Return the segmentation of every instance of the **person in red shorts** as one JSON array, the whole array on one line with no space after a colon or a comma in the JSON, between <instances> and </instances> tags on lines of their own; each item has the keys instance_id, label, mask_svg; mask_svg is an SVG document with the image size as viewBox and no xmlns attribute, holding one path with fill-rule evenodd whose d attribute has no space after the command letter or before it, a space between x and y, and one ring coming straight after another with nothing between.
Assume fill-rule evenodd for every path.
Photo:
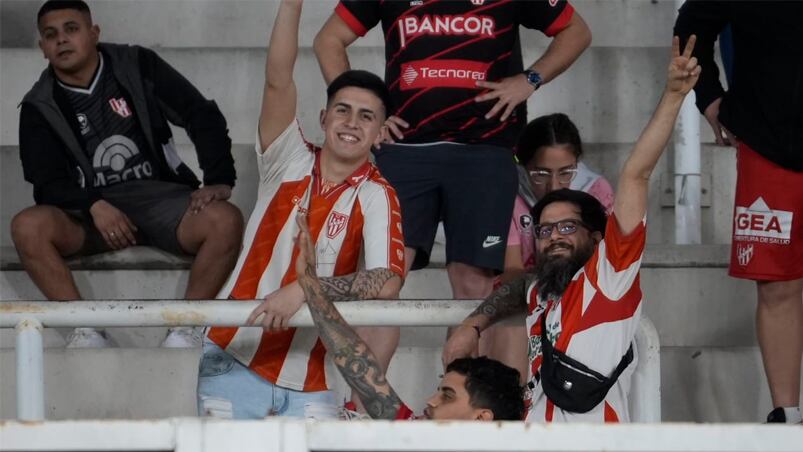
<instances>
[{"instance_id":1,"label":"person in red shorts","mask_svg":"<svg viewBox=\"0 0 803 452\"><path fill-rule=\"evenodd\" d=\"M697 54L703 71L695 89L697 106L713 128L717 144L737 146L737 177L730 268L730 276L756 281L758 296L756 320L758 338L774 408L767 418L768 422L801 423L800 404L801 356L803 352L803 146L803 41L801 37L800 19L803 15L803 2L741 2L689 0L681 7L674 31L683 41L692 34L697 34ZM713 45L718 35L729 23L732 29L735 58L732 83L726 93L719 81L719 72L714 60Z\"/></svg>"}]
</instances>

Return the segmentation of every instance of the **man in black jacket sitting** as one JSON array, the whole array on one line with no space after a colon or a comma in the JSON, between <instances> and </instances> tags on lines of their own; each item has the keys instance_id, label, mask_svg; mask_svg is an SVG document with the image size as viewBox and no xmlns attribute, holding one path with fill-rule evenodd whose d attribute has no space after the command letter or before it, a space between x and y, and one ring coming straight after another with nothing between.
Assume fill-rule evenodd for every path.
<instances>
[{"instance_id":1,"label":"man in black jacket sitting","mask_svg":"<svg viewBox=\"0 0 803 452\"><path fill-rule=\"evenodd\" d=\"M99 27L93 23L89 7L82 0L62 1L50 0L38 12L39 47L50 64L21 102L20 153L25 179L33 184L36 205L17 214L11 223L12 236L23 265L42 293L50 300L75 300L81 298L64 257L122 249L135 245L149 244L173 253L195 255L185 296L189 299L213 299L236 262L242 235L242 216L238 209L227 201L236 178L226 122L215 102L205 99L193 85L152 51L136 46L99 43ZM185 129L195 146L204 175L203 186L176 153L168 121ZM77 329L68 342L68 346L98 347L108 345L104 333L90 329ZM187 346L193 343L190 329L173 329L165 341L164 346Z\"/></svg>"}]
</instances>

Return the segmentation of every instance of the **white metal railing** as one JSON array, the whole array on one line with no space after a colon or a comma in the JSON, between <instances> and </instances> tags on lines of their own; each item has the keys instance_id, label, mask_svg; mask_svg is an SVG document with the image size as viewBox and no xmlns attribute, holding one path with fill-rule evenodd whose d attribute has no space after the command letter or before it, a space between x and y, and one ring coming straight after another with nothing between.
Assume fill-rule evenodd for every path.
<instances>
[{"instance_id":1,"label":"white metal railing","mask_svg":"<svg viewBox=\"0 0 803 452\"><path fill-rule=\"evenodd\" d=\"M715 452L800 452L803 447L803 428L783 425L729 424L527 424L520 422L390 422L384 421L362 422L312 421L276 418L254 421L236 421L205 418L174 418L154 421L54 421L42 423L5 422L0 427L0 450L5 451L154 451L203 452L234 451L245 452L370 451L422 452L427 451L517 451L662 452L685 451Z\"/></svg>"},{"instance_id":2,"label":"white metal railing","mask_svg":"<svg viewBox=\"0 0 803 452\"><path fill-rule=\"evenodd\" d=\"M36 301L0 302L0 328L15 327L17 332L16 350L17 374L17 418L21 420L44 420L44 378L42 332L43 327L121 327L176 326L242 326L252 310L258 305L258 301L236 302L215 300L203 301L170 300L163 301L109 301L44 302ZM338 309L349 324L356 326L450 326L459 324L482 300L369 300L336 303ZM631 420L638 422L660 422L660 349L658 335L652 323L642 316L635 340L639 360L632 378L630 401ZM310 327L314 325L309 311L304 307L289 322L290 327Z\"/></svg>"}]
</instances>

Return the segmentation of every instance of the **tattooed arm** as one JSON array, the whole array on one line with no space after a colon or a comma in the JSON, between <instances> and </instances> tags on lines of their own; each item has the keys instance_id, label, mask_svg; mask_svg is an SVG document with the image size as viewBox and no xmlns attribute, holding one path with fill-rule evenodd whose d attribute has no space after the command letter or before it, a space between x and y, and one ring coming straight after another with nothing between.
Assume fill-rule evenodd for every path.
<instances>
[{"instance_id":1,"label":"tattooed arm","mask_svg":"<svg viewBox=\"0 0 803 452\"><path fill-rule=\"evenodd\" d=\"M386 268L375 268L377 269L359 271L346 276L319 278L319 283L323 294L333 301L346 301L370 299L392 299L397 298L401 285L401 279L397 274ZM260 324L268 331L276 331L286 329L289 321L304 303L305 295L298 280L267 295L262 303L250 313L247 324L256 324L258 319ZM300 280L301 273L297 273Z\"/></svg>"},{"instance_id":2,"label":"tattooed arm","mask_svg":"<svg viewBox=\"0 0 803 452\"><path fill-rule=\"evenodd\" d=\"M527 287L532 279L532 275L526 274L516 279L504 284L497 289L464 320L462 324L453 331L444 347L442 358L445 367L455 359L476 355L479 340L480 332L500 320L526 311L526 302L525 297Z\"/></svg>"},{"instance_id":3,"label":"tattooed arm","mask_svg":"<svg viewBox=\"0 0 803 452\"><path fill-rule=\"evenodd\" d=\"M308 306L320 337L327 349L333 356L334 363L350 387L359 397L371 418L394 420L402 402L386 379L385 373L374 355L365 343L345 321L332 302L325 289L326 283L316 275L314 253L305 219L299 217L298 222L301 229L298 240L300 251L296 264L297 280L303 291Z\"/></svg>"},{"instance_id":4,"label":"tattooed arm","mask_svg":"<svg viewBox=\"0 0 803 452\"><path fill-rule=\"evenodd\" d=\"M401 279L398 274L386 268L376 268L371 270L365 270L339 277L325 277L319 279L323 292L331 301L346 301L372 299L388 299L397 298L401 285Z\"/></svg>"}]
</instances>

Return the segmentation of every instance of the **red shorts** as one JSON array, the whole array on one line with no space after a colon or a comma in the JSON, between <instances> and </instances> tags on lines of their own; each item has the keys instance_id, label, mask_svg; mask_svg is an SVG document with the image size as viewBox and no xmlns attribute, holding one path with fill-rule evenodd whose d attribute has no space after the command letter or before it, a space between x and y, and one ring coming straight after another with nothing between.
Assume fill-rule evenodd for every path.
<instances>
[{"instance_id":1,"label":"red shorts","mask_svg":"<svg viewBox=\"0 0 803 452\"><path fill-rule=\"evenodd\" d=\"M803 172L797 172L786 169L768 160L741 142L738 148L737 159L737 176L731 256L729 274L734 277L754 280L783 281L803 278Z\"/></svg>"}]
</instances>

